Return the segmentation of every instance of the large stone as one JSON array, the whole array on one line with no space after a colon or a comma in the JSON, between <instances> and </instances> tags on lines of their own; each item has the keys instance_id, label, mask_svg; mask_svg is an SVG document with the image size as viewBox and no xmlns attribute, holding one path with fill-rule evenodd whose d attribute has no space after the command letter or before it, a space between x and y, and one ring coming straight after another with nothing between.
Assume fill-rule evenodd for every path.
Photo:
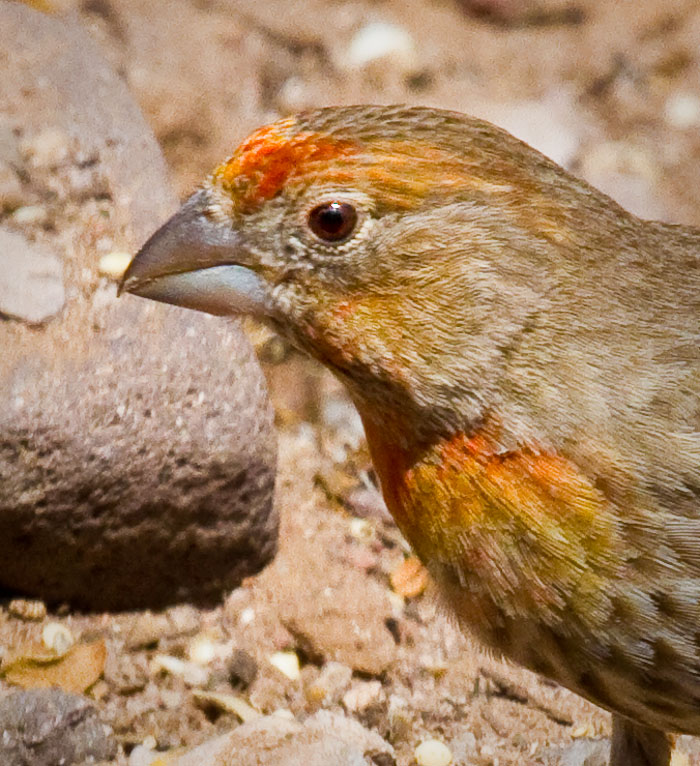
<instances>
[{"instance_id":1,"label":"large stone","mask_svg":"<svg viewBox=\"0 0 700 766\"><path fill-rule=\"evenodd\" d=\"M5 766L69 766L104 761L116 757L117 744L110 729L99 720L96 709L84 698L55 689L41 689L17 692L0 699L0 762Z\"/></svg>"},{"instance_id":2,"label":"large stone","mask_svg":"<svg viewBox=\"0 0 700 766\"><path fill-rule=\"evenodd\" d=\"M56 231L32 230L32 236L62 256L67 298L63 313L39 330L15 321L0 321L0 586L4 589L91 609L157 607L180 600L210 603L268 562L276 547L277 517L272 504L276 452L271 415L261 371L238 324L128 298L117 300L115 287L98 276L99 251L106 240L119 249L134 249L176 206L158 146L120 78L105 63L88 36L75 21L40 14L16 3L0 3L0 110L33 150L25 154L26 178L37 180L37 196L50 187Z\"/></svg>"},{"instance_id":3,"label":"large stone","mask_svg":"<svg viewBox=\"0 0 700 766\"><path fill-rule=\"evenodd\" d=\"M377 676L385 672L396 660L397 646L386 624L394 612L386 590L380 583L366 577L356 569L338 570L332 566L329 554L319 551L315 559L307 562L303 568L298 567L294 558L290 558L280 567L281 583L276 593L281 621L295 638L298 646L310 657L318 662L333 661L342 663L363 674Z\"/></svg>"},{"instance_id":4,"label":"large stone","mask_svg":"<svg viewBox=\"0 0 700 766\"><path fill-rule=\"evenodd\" d=\"M370 766L377 763L380 755L385 756L385 762L393 762L393 748L375 732L365 729L359 722L341 715L322 711L307 719L303 724L274 715L263 717L241 725L231 732L211 740L185 754L173 762L172 766L198 766L205 763L214 766L254 766L261 763L291 766Z\"/></svg>"},{"instance_id":5,"label":"large stone","mask_svg":"<svg viewBox=\"0 0 700 766\"><path fill-rule=\"evenodd\" d=\"M62 309L65 299L61 263L55 253L40 245L28 241L17 233L0 229L0 262L2 266L0 273L0 314L25 320L30 323L41 323L52 317Z\"/></svg>"}]
</instances>

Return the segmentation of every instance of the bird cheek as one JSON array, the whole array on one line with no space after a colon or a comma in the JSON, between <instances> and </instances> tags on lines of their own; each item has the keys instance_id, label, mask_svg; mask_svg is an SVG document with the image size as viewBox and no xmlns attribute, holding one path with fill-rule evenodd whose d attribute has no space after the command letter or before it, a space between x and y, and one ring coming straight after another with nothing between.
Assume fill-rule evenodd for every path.
<instances>
[{"instance_id":1,"label":"bird cheek","mask_svg":"<svg viewBox=\"0 0 700 766\"><path fill-rule=\"evenodd\" d=\"M333 368L342 370L346 369L357 361L354 346L345 339L314 323L303 324L301 329L305 337L306 344L316 358L323 363Z\"/></svg>"}]
</instances>

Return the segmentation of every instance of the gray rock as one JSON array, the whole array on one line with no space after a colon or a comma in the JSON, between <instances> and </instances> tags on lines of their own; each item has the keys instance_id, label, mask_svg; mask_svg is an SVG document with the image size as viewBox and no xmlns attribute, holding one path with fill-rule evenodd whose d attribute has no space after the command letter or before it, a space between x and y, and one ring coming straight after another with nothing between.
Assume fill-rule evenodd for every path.
<instances>
[{"instance_id":1,"label":"gray rock","mask_svg":"<svg viewBox=\"0 0 700 766\"><path fill-rule=\"evenodd\" d=\"M57 314L63 307L65 299L61 262L57 255L46 247L29 241L20 234L0 229L0 314L24 320L32 324L42 323Z\"/></svg>"},{"instance_id":2,"label":"gray rock","mask_svg":"<svg viewBox=\"0 0 700 766\"><path fill-rule=\"evenodd\" d=\"M175 199L166 179L165 163L152 134L125 85L103 58L97 46L72 15L62 18L37 12L19 3L5 3L0 8L0 43L6 55L3 61L3 77L0 83L0 109L5 113L3 124L22 128L26 136L35 136L40 142L47 133L64 134L77 145L83 158L96 159L109 185L115 205L116 229L125 228L131 232L136 242L151 233L161 219L175 208Z\"/></svg>"},{"instance_id":3,"label":"gray rock","mask_svg":"<svg viewBox=\"0 0 700 766\"><path fill-rule=\"evenodd\" d=\"M96 175L106 179L110 199L101 201L104 216L69 183L55 185L63 195L56 203L56 247L71 252L64 269L68 299L62 315L38 331L8 320L0 324L0 588L96 610L156 607L183 600L209 604L267 563L275 551L278 520L272 502L276 452L271 413L260 368L238 324L128 298L116 300L114 287L98 283L95 232L133 250L176 206L157 144L123 83L103 61L89 37L75 22L38 13L20 4L0 3L0 43L8 53L0 84L0 106L25 135L38 135L54 128L70 137L70 150L55 173L69 172L71 157L88 157ZM61 204L69 205L71 213L62 218Z\"/></svg>"},{"instance_id":4,"label":"gray rock","mask_svg":"<svg viewBox=\"0 0 700 766\"><path fill-rule=\"evenodd\" d=\"M49 766L94 763L115 758L117 745L110 728L99 720L96 709L84 698L55 689L43 689L16 692L0 700L0 762L5 766Z\"/></svg>"},{"instance_id":5,"label":"gray rock","mask_svg":"<svg viewBox=\"0 0 700 766\"><path fill-rule=\"evenodd\" d=\"M258 674L258 666L254 658L247 652L241 649L235 649L227 664L227 670L229 681L234 688L248 688Z\"/></svg>"},{"instance_id":6,"label":"gray rock","mask_svg":"<svg viewBox=\"0 0 700 766\"><path fill-rule=\"evenodd\" d=\"M205 763L214 766L257 766L262 763L292 766L372 766L380 755L393 756L393 748L376 733L368 730L355 720L322 710L302 724L274 715L268 716L243 724L230 733L211 740L185 754L173 762L172 766L198 766Z\"/></svg>"},{"instance_id":7,"label":"gray rock","mask_svg":"<svg viewBox=\"0 0 700 766\"><path fill-rule=\"evenodd\" d=\"M0 388L0 581L5 587L52 601L66 600L87 608L112 609L162 605L179 600L214 601L267 561L275 550L277 520L270 507L273 488L274 450L269 438L271 425L260 372L237 327L176 310L153 308L148 322L128 320L93 339L93 345L82 354L64 348L59 355L39 337L31 355L11 359ZM113 310L121 317L130 312Z\"/></svg>"},{"instance_id":8,"label":"gray rock","mask_svg":"<svg viewBox=\"0 0 700 766\"><path fill-rule=\"evenodd\" d=\"M397 655L396 643L386 625L386 620L392 616L392 607L385 588L356 569L348 569L337 574L328 563L324 552L319 552L316 561L307 563L303 572L291 574L279 587L280 598L279 613L284 626L292 633L298 645L307 655L317 661L337 661L365 675L379 676L393 664ZM354 616L362 614L361 628ZM304 598L299 598L298 593L304 593Z\"/></svg>"},{"instance_id":9,"label":"gray rock","mask_svg":"<svg viewBox=\"0 0 700 766\"><path fill-rule=\"evenodd\" d=\"M569 745L550 747L543 753L542 762L545 766L607 766L610 748L609 740L579 739Z\"/></svg>"}]
</instances>

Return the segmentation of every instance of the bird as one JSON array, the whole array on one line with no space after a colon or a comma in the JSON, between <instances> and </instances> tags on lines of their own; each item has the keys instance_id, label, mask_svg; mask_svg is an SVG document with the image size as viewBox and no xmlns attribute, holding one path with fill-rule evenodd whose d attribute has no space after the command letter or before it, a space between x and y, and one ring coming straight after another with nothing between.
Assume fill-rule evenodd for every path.
<instances>
[{"instance_id":1,"label":"bird","mask_svg":"<svg viewBox=\"0 0 700 766\"><path fill-rule=\"evenodd\" d=\"M222 316L252 314L329 369L342 381L361 417L380 488L396 523L432 577L447 608L486 648L569 689L612 713L611 766L668 766L676 734L700 734L700 231L689 226L642 220L506 131L467 115L428 107L359 105L320 108L281 119L252 132L141 248L123 276L122 291Z\"/></svg>"}]
</instances>

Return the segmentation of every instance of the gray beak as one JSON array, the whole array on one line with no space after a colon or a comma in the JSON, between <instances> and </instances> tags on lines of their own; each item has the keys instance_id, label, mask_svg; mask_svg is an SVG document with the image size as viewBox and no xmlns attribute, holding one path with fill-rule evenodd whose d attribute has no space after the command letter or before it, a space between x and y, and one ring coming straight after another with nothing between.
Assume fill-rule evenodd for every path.
<instances>
[{"instance_id":1,"label":"gray beak","mask_svg":"<svg viewBox=\"0 0 700 766\"><path fill-rule=\"evenodd\" d=\"M190 197L175 215L153 234L133 259L125 272L119 290L154 300L194 309L217 315L246 314L262 316L268 314L266 284L253 270L240 264L247 259L241 236L233 227L215 221L210 217L208 191L201 190Z\"/></svg>"}]
</instances>

